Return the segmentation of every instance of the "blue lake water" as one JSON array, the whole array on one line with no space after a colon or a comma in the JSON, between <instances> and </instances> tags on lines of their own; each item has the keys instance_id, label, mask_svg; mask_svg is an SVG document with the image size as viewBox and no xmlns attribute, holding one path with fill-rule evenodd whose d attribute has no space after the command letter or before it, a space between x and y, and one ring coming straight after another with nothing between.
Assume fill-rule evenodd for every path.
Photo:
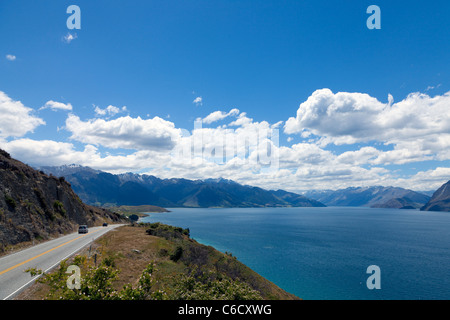
<instances>
[{"instance_id":1,"label":"blue lake water","mask_svg":"<svg viewBox=\"0 0 450 320\"><path fill-rule=\"evenodd\" d=\"M206 209L176 208L167 213L150 213L149 217L141 218L142 222L160 222L190 229L191 237L203 244L210 245L223 252L229 251L242 262L283 289L305 299L450 299L450 212L423 212L415 210L382 209L353 207L326 207L322 208L254 208ZM380 269L381 289L368 289L366 283L369 276L366 272L369 265L377 265Z\"/></svg>"}]
</instances>

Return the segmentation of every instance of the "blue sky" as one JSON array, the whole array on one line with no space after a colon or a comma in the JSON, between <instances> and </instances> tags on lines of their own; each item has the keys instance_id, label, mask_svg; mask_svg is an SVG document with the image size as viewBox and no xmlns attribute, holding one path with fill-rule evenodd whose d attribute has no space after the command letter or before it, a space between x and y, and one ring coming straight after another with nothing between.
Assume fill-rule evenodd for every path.
<instances>
[{"instance_id":1,"label":"blue sky","mask_svg":"<svg viewBox=\"0 0 450 320\"><path fill-rule=\"evenodd\" d=\"M78 163L113 172L136 171L167 177L205 178L220 176L268 188L282 188L294 191L369 185L399 185L421 190L435 189L450 178L449 146L450 32L448 21L450 6L448 1L180 1L5 1L0 1L0 91L3 95L0 125L0 146L22 161L34 165ZM198 132L211 144L228 128L235 138L251 137L255 130L278 130L276 171L264 172L256 161L239 162L239 157L217 164L204 157L199 161L177 161L173 159L173 148L191 143L179 131L184 128L194 137L194 120L206 118L214 113ZM68 5L77 4L81 10L81 30L69 30L66 25ZM381 30L369 30L366 25L368 5L377 4L381 10ZM74 40L65 41L69 34Z\"/></svg>"}]
</instances>

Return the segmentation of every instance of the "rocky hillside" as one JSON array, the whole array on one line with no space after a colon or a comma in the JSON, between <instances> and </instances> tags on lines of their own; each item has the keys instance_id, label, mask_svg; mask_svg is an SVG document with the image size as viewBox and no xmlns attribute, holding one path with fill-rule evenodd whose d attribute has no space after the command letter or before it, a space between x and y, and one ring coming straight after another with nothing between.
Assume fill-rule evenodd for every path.
<instances>
[{"instance_id":1,"label":"rocky hillside","mask_svg":"<svg viewBox=\"0 0 450 320\"><path fill-rule=\"evenodd\" d=\"M7 152L0 150L0 253L8 246L28 241L41 240L57 235L76 231L79 224L86 224L90 226L100 225L104 222L119 222L122 218L117 214L109 211L84 204L72 189L70 184L64 178L60 178L37 171L21 162L11 158Z\"/></svg>"},{"instance_id":2,"label":"rocky hillside","mask_svg":"<svg viewBox=\"0 0 450 320\"><path fill-rule=\"evenodd\" d=\"M450 211L450 181L449 181L443 185L434 193L432 197L426 205L421 208L421 210L428 211Z\"/></svg>"}]
</instances>

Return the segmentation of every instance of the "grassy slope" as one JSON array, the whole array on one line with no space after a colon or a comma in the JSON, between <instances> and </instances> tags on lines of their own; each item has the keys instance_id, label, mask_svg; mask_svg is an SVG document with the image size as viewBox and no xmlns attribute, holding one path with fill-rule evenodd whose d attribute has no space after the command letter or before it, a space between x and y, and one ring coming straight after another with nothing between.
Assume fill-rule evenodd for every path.
<instances>
[{"instance_id":1,"label":"grassy slope","mask_svg":"<svg viewBox=\"0 0 450 320\"><path fill-rule=\"evenodd\" d=\"M86 249L81 254L91 256L97 253L97 263L107 257L113 257L116 267L120 269L119 278L114 284L115 288L119 289L128 284L135 285L146 266L153 261L157 270L154 275L158 281L156 289L160 289L170 293L173 288L173 279L182 274L187 274L194 269L201 273L213 272L249 284L253 289L259 291L263 299L278 300L285 300L298 299L297 297L283 290L263 277L259 275L230 255L222 253L209 246L202 245L180 232L181 228L175 228L170 226L153 224L153 235L148 234L149 225L124 226L116 229L96 240L90 252ZM47 291L44 284L35 284L16 299L41 299L46 295ZM171 257L178 247L182 248L182 256L175 262Z\"/></svg>"}]
</instances>

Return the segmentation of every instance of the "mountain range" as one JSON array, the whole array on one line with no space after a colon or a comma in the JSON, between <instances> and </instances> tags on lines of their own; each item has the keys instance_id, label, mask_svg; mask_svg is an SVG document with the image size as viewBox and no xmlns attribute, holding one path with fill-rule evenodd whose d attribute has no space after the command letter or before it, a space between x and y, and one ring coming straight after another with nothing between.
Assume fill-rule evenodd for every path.
<instances>
[{"instance_id":1,"label":"mountain range","mask_svg":"<svg viewBox=\"0 0 450 320\"><path fill-rule=\"evenodd\" d=\"M141 205L150 204L165 207L282 207L290 206L297 207L324 207L325 205L318 201L310 199L302 195L282 190L267 190L257 187L242 185L231 180L221 179L190 180L186 179L161 179L151 175L127 173L117 175L77 165L65 165L54 167L39 167L43 172L57 176L62 176L71 183L72 187L82 200L89 204L105 206L112 205Z\"/></svg>"},{"instance_id":2,"label":"mountain range","mask_svg":"<svg viewBox=\"0 0 450 320\"><path fill-rule=\"evenodd\" d=\"M280 190L267 190L257 187L242 185L231 180L221 179L190 180L181 178L163 179L150 175L131 173L113 174L78 165L71 165L40 167L43 172L65 178L83 201L89 204L100 206L117 205L145 205L150 204L165 207L273 207L277 206L310 207L337 206L360 206L380 208L416 209L442 211L450 211L450 188L449 183L443 185L440 189L433 193L424 193L397 187L372 186L368 187L353 187L336 190L312 190L301 194ZM433 194L432 198L427 194Z\"/></svg>"},{"instance_id":3,"label":"mountain range","mask_svg":"<svg viewBox=\"0 0 450 320\"><path fill-rule=\"evenodd\" d=\"M303 194L306 196L321 202L328 206L359 206L383 208L397 208L402 209L420 208L426 204L430 199L430 197L424 194L410 190L396 187L371 186L373 187L352 187L344 189L319 191L309 191Z\"/></svg>"}]
</instances>

